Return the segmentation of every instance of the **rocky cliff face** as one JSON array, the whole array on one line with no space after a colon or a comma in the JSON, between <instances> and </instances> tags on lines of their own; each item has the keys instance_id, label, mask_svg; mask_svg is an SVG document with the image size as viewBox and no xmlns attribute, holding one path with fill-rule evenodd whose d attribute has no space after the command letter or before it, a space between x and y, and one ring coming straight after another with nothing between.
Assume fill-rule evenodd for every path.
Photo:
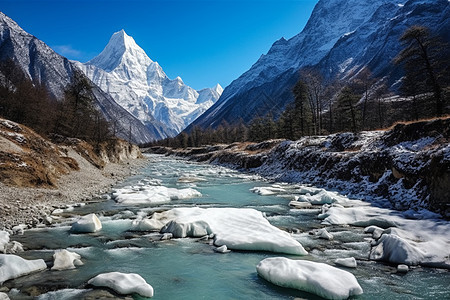
<instances>
[{"instance_id":1,"label":"rocky cliff face","mask_svg":"<svg viewBox=\"0 0 450 300\"><path fill-rule=\"evenodd\" d=\"M182 150L172 150L168 152L194 160L220 164L239 169L244 169L277 181L311 184L367 200L380 206L406 211L408 216L414 217L417 211L425 209L440 213L450 219L450 118L407 124L398 124L390 130L357 133L343 133L327 136L305 137L297 141L271 141L258 144L237 144ZM163 153L165 149L154 149Z\"/></svg>"},{"instance_id":2,"label":"rocky cliff face","mask_svg":"<svg viewBox=\"0 0 450 300\"><path fill-rule=\"evenodd\" d=\"M316 66L325 78L349 79L367 66L376 77L386 79L392 86L402 77L402 71L392 64L392 60L400 49L398 39L407 27L414 25L423 25L429 27L434 32L450 42L450 3L445 0L412 0L400 2L395 0L350 0L319 0L307 24L302 32L288 40L283 38L275 42L267 54L262 56L250 69L226 87L220 99L193 124L206 128L210 126L217 127L224 120L231 124L241 118L247 123L257 116L263 116L270 112L276 115L283 111L286 105L293 100L291 89L299 77L298 71L305 66Z\"/></svg>"},{"instance_id":3,"label":"rocky cliff face","mask_svg":"<svg viewBox=\"0 0 450 300\"><path fill-rule=\"evenodd\" d=\"M43 84L56 99L60 99L64 96L64 91L74 80L76 72L81 73L76 66L70 61L55 52L43 42L25 31L16 23L4 14L0 12L0 61L11 60L17 65L30 80ZM161 130L158 126L145 126L137 119L115 102L113 98L104 92L97 86L92 82L92 95L95 107L103 114L106 119L114 124L118 136L130 140L135 143L145 143L162 137ZM81 74L76 76L85 76ZM3 81L8 80L5 77Z\"/></svg>"}]
</instances>

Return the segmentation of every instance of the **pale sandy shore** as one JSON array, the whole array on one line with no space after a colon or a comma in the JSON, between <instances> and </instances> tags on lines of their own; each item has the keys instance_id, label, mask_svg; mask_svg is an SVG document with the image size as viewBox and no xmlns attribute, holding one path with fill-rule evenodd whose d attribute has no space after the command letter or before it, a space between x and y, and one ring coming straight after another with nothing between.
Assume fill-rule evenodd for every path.
<instances>
[{"instance_id":1,"label":"pale sandy shore","mask_svg":"<svg viewBox=\"0 0 450 300\"><path fill-rule=\"evenodd\" d=\"M61 177L58 182L58 188L54 189L40 188L28 188L8 186L0 182L0 230L5 229L10 229L14 226L21 224L25 224L29 227L33 227L46 222L45 216L49 215L55 208L63 208L67 205L87 201L109 191L113 185L121 181L127 177L135 174L149 162L147 158L129 159L121 163L109 163L101 170L93 166L75 152L71 155L77 160L80 167L80 171L73 171L69 174Z\"/></svg>"}]
</instances>

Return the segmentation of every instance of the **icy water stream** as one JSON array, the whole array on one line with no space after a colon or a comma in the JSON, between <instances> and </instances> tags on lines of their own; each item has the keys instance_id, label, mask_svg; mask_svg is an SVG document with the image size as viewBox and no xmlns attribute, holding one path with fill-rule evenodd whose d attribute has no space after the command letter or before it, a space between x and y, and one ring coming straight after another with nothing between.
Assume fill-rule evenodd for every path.
<instances>
[{"instance_id":1,"label":"icy water stream","mask_svg":"<svg viewBox=\"0 0 450 300\"><path fill-rule=\"evenodd\" d=\"M322 299L309 293L277 287L258 277L255 266L264 258L279 256L323 262L332 265L335 258L356 257L359 265L356 269L341 268L354 274L365 293L354 299L450 299L450 276L446 269L416 268L406 274L397 274L395 266L368 260L371 235L363 233L363 227L341 226L328 226L327 230L335 236L332 241L320 239L313 233L323 226L317 217L320 206L305 210L292 209L288 204L299 191L299 185L281 185L282 193L262 196L250 191L253 187L273 187L273 184L255 176L240 173L222 167L193 163L161 156L150 156L150 163L139 175L132 177L120 184L117 188L138 184L143 179L152 180L163 186L180 189L192 188L201 193L202 197L180 200L173 200L168 203L149 205L121 205L110 199L93 199L92 203L64 212L58 224L48 228L29 230L22 236L13 237L29 249L20 256L29 259L43 258L51 266L54 249L67 249L81 254L84 265L73 270L59 271L45 271L20 278L10 282L8 286L23 290L34 286L42 290L61 291L44 294L38 299L82 299L87 295L86 282L99 273L115 271L140 274L155 290L154 299ZM293 237L298 240L309 253L306 257L265 252L235 251L225 254L216 253L211 243L192 238L186 238L160 241L158 233L130 231L132 221L139 215L149 215L153 212L188 206L252 208L264 212L272 225L293 233ZM76 217L93 212L99 214L103 230L94 234L70 234L70 225ZM22 293L10 294L11 299L27 299ZM145 299L135 295L133 299Z\"/></svg>"}]
</instances>

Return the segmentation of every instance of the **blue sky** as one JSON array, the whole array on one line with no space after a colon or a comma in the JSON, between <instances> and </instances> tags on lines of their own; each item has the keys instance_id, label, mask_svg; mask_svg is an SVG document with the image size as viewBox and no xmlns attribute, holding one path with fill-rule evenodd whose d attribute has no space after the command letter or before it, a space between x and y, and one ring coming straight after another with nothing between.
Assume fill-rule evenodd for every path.
<instances>
[{"instance_id":1,"label":"blue sky","mask_svg":"<svg viewBox=\"0 0 450 300\"><path fill-rule=\"evenodd\" d=\"M261 55L266 53L272 44L281 37L290 38L302 30L318 0L193 0L127 0L0 0L0 10L13 19L25 30L42 40L59 53L71 59L85 62L101 52L114 32L124 29L144 49L151 59L158 62L170 78L181 77L185 83L196 89L211 87L218 83L225 87L249 68Z\"/></svg>"}]
</instances>

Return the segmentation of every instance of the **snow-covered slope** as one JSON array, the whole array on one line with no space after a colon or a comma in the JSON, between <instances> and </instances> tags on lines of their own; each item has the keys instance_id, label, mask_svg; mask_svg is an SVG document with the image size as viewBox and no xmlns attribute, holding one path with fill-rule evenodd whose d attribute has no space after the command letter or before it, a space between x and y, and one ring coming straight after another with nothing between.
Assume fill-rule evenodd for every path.
<instances>
[{"instance_id":1,"label":"snow-covered slope","mask_svg":"<svg viewBox=\"0 0 450 300\"><path fill-rule=\"evenodd\" d=\"M135 116L145 124L152 123L154 118L166 126L165 135L174 136L182 130L217 101L223 91L220 85L198 91L184 84L181 78L169 79L158 63L151 60L141 47L137 45L133 38L127 35L123 29L113 34L109 42L102 52L96 57L84 64L77 63L78 67L94 82L113 97L120 105Z\"/></svg>"},{"instance_id":2,"label":"snow-covered slope","mask_svg":"<svg viewBox=\"0 0 450 300\"><path fill-rule=\"evenodd\" d=\"M220 99L203 115L192 124L204 127L217 126L224 120L231 124L241 118L247 122L258 116L263 116L271 111L276 117L292 99L291 89L299 77L298 71L303 67L316 65L326 78L345 78L353 75L367 65L377 77L389 76L391 84L401 76L401 72L392 65L392 59L400 49L398 38L407 27L416 24L425 25L450 40L449 35L450 6L448 0L320 0L315 7L309 20L302 32L288 40L282 38L274 43L266 55L262 55L258 61L246 72L226 87Z\"/></svg>"},{"instance_id":3,"label":"snow-covered slope","mask_svg":"<svg viewBox=\"0 0 450 300\"><path fill-rule=\"evenodd\" d=\"M80 73L73 63L55 52L43 42L32 35L26 32L15 22L4 14L0 12L0 61L9 60L13 60L16 64L29 79L43 84L56 99L61 99L67 86L71 84L75 77L75 73ZM92 95L98 110L102 112L106 119L114 124L114 128L117 135L123 138L128 139L136 143L143 143L162 138L160 126L143 126L142 123L116 103L113 99L94 84L92 84Z\"/></svg>"}]
</instances>

